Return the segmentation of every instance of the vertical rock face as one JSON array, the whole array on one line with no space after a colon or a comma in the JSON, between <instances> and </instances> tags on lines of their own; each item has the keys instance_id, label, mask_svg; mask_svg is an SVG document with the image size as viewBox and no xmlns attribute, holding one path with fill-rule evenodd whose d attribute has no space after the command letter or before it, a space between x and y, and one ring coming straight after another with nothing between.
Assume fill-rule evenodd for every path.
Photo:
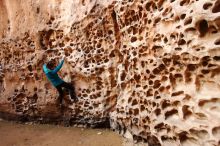
<instances>
[{"instance_id":1,"label":"vertical rock face","mask_svg":"<svg viewBox=\"0 0 220 146\"><path fill-rule=\"evenodd\" d=\"M82 123L90 125L95 125L110 118L111 127L118 130L126 137L145 141L150 145L220 145L220 85L220 0L180 0L150 0L146 1L140 0L118 1L90 1L84 0L78 1L60 0L32 1L16 1L11 2L2 0L0 12L0 35L1 39L0 50L1 63L0 68L0 107L1 115L9 115L31 117L39 120L39 117L46 117L51 120L55 120L60 117L59 108L55 105L57 93L42 73L42 64L51 58L59 59L65 54L66 62L60 74L66 81L74 83L79 100L76 104L65 102L66 107L63 114L64 118L68 116L71 123Z\"/></svg>"},{"instance_id":2,"label":"vertical rock face","mask_svg":"<svg viewBox=\"0 0 220 146\"><path fill-rule=\"evenodd\" d=\"M22 0L18 0L13 2L5 0L1 0L0 3L1 8L0 12L1 16L0 17L1 19L0 38L8 37L12 38L21 37L21 35L25 33L34 34L41 30L46 29L46 30L50 29L61 29L67 33L70 29L72 24L81 20L87 16L97 5L101 5L103 7L107 6L112 1L102 0L78 0L74 1L64 0L43 0L45 1L39 0L35 1L31 0L24 1Z\"/></svg>"}]
</instances>

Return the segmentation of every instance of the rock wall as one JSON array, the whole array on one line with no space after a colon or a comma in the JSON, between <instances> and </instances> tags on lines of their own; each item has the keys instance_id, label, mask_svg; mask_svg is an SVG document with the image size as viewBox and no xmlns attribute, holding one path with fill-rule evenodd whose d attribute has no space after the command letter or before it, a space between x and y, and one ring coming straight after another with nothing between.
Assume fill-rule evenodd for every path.
<instances>
[{"instance_id":1,"label":"rock wall","mask_svg":"<svg viewBox=\"0 0 220 146\"><path fill-rule=\"evenodd\" d=\"M139 141L146 141L150 146L163 145L171 146L181 145L185 146L192 145L220 145L220 84L220 0L149 0L107 1L95 0L61 1L57 0L35 1L11 1L1 0L0 20L1 24L0 31L1 40L0 49L1 62L0 67L0 109L2 117L20 117L24 120L34 119L41 121L67 118L70 124L77 123L85 124L89 126L99 126L109 120L112 128L117 130L126 137ZM66 97L64 110L61 114L56 104L57 93L48 81L42 71L42 64L51 58L59 59L66 55L66 62L60 73L64 80L74 83L79 100L76 104L72 103Z\"/></svg>"}]
</instances>

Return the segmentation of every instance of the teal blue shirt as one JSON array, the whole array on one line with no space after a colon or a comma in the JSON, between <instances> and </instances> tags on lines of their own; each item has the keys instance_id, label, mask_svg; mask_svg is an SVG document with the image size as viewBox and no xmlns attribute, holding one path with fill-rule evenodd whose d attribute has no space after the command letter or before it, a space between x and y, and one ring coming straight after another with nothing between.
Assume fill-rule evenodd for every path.
<instances>
[{"instance_id":1,"label":"teal blue shirt","mask_svg":"<svg viewBox=\"0 0 220 146\"><path fill-rule=\"evenodd\" d=\"M43 70L46 75L46 76L48 79L55 87L59 85L64 82L58 75L57 73L61 68L64 62L64 61L63 59L60 63L55 69L51 70L47 68L46 64L43 65Z\"/></svg>"}]
</instances>

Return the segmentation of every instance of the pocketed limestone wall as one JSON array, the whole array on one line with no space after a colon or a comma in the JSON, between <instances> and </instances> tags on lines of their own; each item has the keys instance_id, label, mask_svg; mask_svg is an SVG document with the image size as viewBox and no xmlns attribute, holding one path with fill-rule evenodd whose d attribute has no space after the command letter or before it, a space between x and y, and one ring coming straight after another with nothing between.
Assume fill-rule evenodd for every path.
<instances>
[{"instance_id":1,"label":"pocketed limestone wall","mask_svg":"<svg viewBox=\"0 0 220 146\"><path fill-rule=\"evenodd\" d=\"M97 1L89 1L85 0L79 1L60 1L56 0L50 1L21 1L12 2L1 0L0 21L1 21L0 34L1 38L0 51L1 62L0 71L0 110L4 117L10 114L27 118L54 120L65 118L71 123L81 123L90 126L98 125L110 120L111 128L115 129L123 135L136 141L144 141L150 145L174 145L220 145L220 139L220 85L220 4L220 0L159 0ZM57 92L49 83L42 71L42 64L51 58L59 59L66 55L65 65L60 72L65 81L72 82L75 86L79 102L71 103L66 96L65 107L62 116L56 104Z\"/></svg>"}]
</instances>

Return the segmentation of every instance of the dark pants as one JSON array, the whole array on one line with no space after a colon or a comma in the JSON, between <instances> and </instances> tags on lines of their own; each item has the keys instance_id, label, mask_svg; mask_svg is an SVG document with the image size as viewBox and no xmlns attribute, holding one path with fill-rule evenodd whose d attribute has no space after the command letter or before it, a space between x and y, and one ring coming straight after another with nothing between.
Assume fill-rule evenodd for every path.
<instances>
[{"instance_id":1,"label":"dark pants","mask_svg":"<svg viewBox=\"0 0 220 146\"><path fill-rule=\"evenodd\" d=\"M77 100L77 98L75 94L75 88L69 83L63 82L63 83L57 86L56 87L57 91L58 89L59 95L59 99L58 99L61 105L63 97L64 92L63 94L63 89L61 88L64 88L68 90L71 98L72 99L75 101Z\"/></svg>"}]
</instances>

